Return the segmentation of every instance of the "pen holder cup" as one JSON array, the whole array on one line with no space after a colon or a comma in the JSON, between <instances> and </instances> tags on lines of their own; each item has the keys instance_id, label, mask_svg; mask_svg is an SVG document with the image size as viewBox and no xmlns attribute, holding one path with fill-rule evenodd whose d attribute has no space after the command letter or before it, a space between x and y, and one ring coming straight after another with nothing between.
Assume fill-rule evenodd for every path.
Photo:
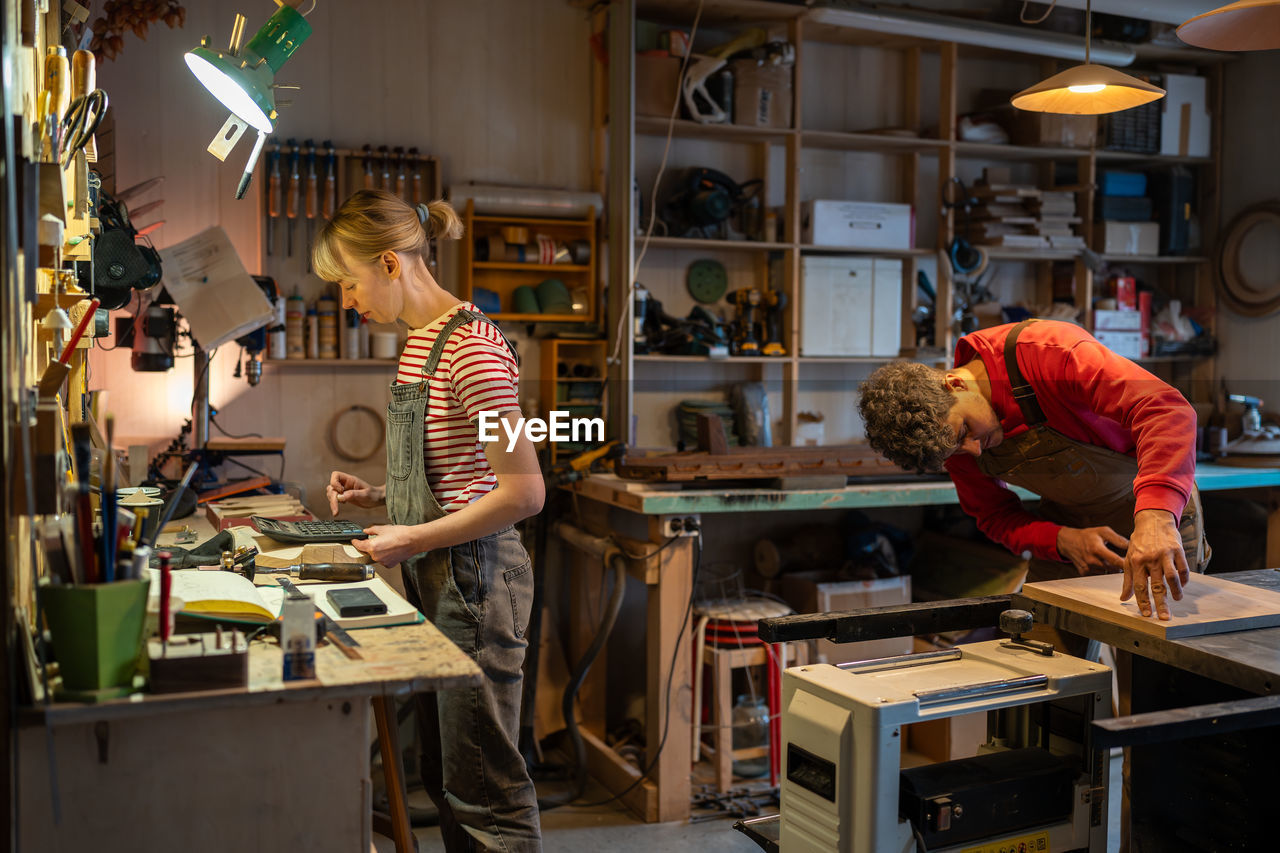
<instances>
[{"instance_id":1,"label":"pen holder cup","mask_svg":"<svg viewBox=\"0 0 1280 853\"><path fill-rule=\"evenodd\" d=\"M119 506L135 512L141 509L147 510L147 517L143 526L142 535L142 540L148 544L154 541L157 529L165 508L165 501L159 497L138 494L140 495L128 497L120 501Z\"/></svg>"},{"instance_id":2,"label":"pen holder cup","mask_svg":"<svg viewBox=\"0 0 1280 853\"><path fill-rule=\"evenodd\" d=\"M84 691L132 686L141 652L149 582L144 579L87 585L46 585L38 589L39 602L51 631L55 656L59 663L64 690Z\"/></svg>"}]
</instances>

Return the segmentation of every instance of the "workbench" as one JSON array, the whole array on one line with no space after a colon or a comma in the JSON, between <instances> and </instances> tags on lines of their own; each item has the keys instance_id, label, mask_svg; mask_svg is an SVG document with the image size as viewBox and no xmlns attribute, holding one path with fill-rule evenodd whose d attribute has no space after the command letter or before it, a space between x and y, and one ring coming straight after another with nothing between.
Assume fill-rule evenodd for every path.
<instances>
[{"instance_id":1,"label":"workbench","mask_svg":"<svg viewBox=\"0 0 1280 853\"><path fill-rule=\"evenodd\" d=\"M596 474L563 486L575 497L576 515L585 532L601 538L621 529L644 531L628 547L645 558L631 561L630 575L644 582L647 590L646 679L646 743L660 742L667 718L665 746L646 782L638 783L622 800L645 820L686 820L689 815L689 755L691 751L691 644L675 644L690 595L695 550L690 539L678 540L659 552L667 538L661 535L661 517L761 512L861 509L957 504L959 500L950 479L916 479L900 482L849 485L838 489L697 488L625 480L610 474ZM1195 478L1200 491L1250 491L1268 502L1267 564L1280 566L1280 469L1242 468L1218 465L1200 465ZM592 773L615 794L636 782L639 774L590 731L604 726L603 687L590 683L598 676L595 670L582 691L582 706ZM576 661L587 645L598 622L598 607L586 603L599 601L604 586L598 560L588 559L580 548L571 548L573 566L570 658ZM667 669L675 660L670 695L666 690ZM1036 500L1035 494L1014 488L1023 499ZM627 525L615 514L620 510L632 517Z\"/></svg>"},{"instance_id":2,"label":"workbench","mask_svg":"<svg viewBox=\"0 0 1280 853\"><path fill-rule=\"evenodd\" d=\"M1275 773L1280 749L1280 628L1262 628L1172 640L1112 624L1067 606L1053 606L1014 595L1012 604L1031 611L1037 621L1112 645L1117 651L1117 675L1129 682L1127 691L1122 684L1120 714L1137 716L1098 723L1100 746L1130 746L1133 851L1275 849L1274 824L1271 812L1279 786ZM1280 591L1280 568L1216 575L1254 587Z\"/></svg>"},{"instance_id":3,"label":"workbench","mask_svg":"<svg viewBox=\"0 0 1280 853\"><path fill-rule=\"evenodd\" d=\"M394 743L394 697L478 684L483 676L476 663L428 622L353 631L363 660L350 660L332 643L316 648L316 680L282 682L282 651L276 643L250 643L248 688L137 696L95 704L56 703L20 711L18 847L24 850L173 850L224 853L229 850L369 851L372 785L370 777L371 717L377 719L380 735ZM397 849L413 849L406 818Z\"/></svg>"}]
</instances>

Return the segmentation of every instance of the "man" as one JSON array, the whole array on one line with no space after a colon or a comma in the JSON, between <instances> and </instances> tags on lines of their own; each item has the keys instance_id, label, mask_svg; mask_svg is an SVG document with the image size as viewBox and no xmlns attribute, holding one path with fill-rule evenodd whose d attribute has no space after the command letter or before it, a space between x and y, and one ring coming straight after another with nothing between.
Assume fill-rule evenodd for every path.
<instances>
[{"instance_id":1,"label":"man","mask_svg":"<svg viewBox=\"0 0 1280 853\"><path fill-rule=\"evenodd\" d=\"M987 536L1017 553L1031 553L1030 582L1074 575L1124 571L1120 601L1135 596L1142 615L1170 619L1166 595L1180 601L1190 570L1203 571L1210 557L1194 482L1196 416L1179 392L1129 360L1117 356L1077 325L1052 321L1029 321L977 331L959 340L952 370L945 371L913 362L898 362L881 367L862 385L860 407L870 445L898 465L921 472L946 469L955 484L961 505ZM1037 512L1028 511L1008 485L1021 486L1042 498Z\"/></svg>"}]
</instances>

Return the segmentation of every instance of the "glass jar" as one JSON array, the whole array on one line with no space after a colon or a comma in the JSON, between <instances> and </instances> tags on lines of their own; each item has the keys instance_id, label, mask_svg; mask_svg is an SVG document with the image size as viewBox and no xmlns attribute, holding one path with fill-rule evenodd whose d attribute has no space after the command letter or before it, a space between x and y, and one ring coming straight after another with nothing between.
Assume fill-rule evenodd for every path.
<instances>
[{"instance_id":1,"label":"glass jar","mask_svg":"<svg viewBox=\"0 0 1280 853\"><path fill-rule=\"evenodd\" d=\"M766 697L743 694L737 697L732 710L732 748L735 750L765 747L767 752L761 756L732 761L732 771L734 775L745 778L756 778L765 775L769 770L769 758L767 751L769 744L769 712Z\"/></svg>"}]
</instances>

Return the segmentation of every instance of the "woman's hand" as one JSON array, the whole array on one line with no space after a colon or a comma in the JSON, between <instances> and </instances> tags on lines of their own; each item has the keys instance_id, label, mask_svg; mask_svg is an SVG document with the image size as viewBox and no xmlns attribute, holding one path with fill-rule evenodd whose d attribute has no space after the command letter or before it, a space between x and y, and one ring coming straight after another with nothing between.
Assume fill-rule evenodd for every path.
<instances>
[{"instance_id":1,"label":"woman's hand","mask_svg":"<svg viewBox=\"0 0 1280 853\"><path fill-rule=\"evenodd\" d=\"M1126 561L1115 551L1109 548L1109 544L1123 550L1129 547L1129 541L1108 526L1077 528L1061 527L1057 539L1058 554L1074 565L1081 575L1112 573L1124 570Z\"/></svg>"},{"instance_id":2,"label":"woman's hand","mask_svg":"<svg viewBox=\"0 0 1280 853\"><path fill-rule=\"evenodd\" d=\"M372 486L358 477L339 471L333 471L326 489L326 495L333 516L338 516L339 504L347 503L366 508L376 507L385 503L385 486Z\"/></svg>"},{"instance_id":3,"label":"woman's hand","mask_svg":"<svg viewBox=\"0 0 1280 853\"><path fill-rule=\"evenodd\" d=\"M421 531L425 525L414 526L398 525L377 525L364 529L369 538L353 540L351 544L358 550L367 554L376 562L389 567L430 549L422 541Z\"/></svg>"},{"instance_id":4,"label":"woman's hand","mask_svg":"<svg viewBox=\"0 0 1280 853\"><path fill-rule=\"evenodd\" d=\"M1120 599L1125 602L1134 594L1142 616L1151 616L1153 603L1159 619L1168 621L1171 615L1166 602L1166 591L1175 600L1182 600L1182 587L1189 582L1189 568L1183 548L1182 538L1173 514L1165 510L1151 509L1138 512L1135 516L1135 528L1123 566L1125 576Z\"/></svg>"}]
</instances>

